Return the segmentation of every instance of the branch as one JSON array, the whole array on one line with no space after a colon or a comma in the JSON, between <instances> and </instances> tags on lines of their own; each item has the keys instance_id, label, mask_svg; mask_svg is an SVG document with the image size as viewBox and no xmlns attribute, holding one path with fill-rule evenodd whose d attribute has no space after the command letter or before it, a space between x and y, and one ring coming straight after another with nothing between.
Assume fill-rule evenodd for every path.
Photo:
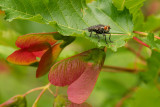
<instances>
[{"instance_id":1,"label":"branch","mask_svg":"<svg viewBox=\"0 0 160 107\"><path fill-rule=\"evenodd\" d=\"M120 71L125 72L129 72L134 73L138 71L144 72L146 70L142 69L136 69L126 68L113 66L104 65L102 68L103 71L110 72L119 72ZM111 71L111 69L112 69L112 70Z\"/></svg>"}]
</instances>

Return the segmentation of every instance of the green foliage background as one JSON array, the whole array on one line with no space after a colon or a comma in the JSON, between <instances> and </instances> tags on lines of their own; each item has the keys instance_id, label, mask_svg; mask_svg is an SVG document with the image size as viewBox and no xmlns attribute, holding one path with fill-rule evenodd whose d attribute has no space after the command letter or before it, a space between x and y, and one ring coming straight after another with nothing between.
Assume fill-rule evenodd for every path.
<instances>
[{"instance_id":1,"label":"green foliage background","mask_svg":"<svg viewBox=\"0 0 160 107\"><path fill-rule=\"evenodd\" d=\"M92 0L87 0L87 5L85 0L41 0L39 3L39 0L0 0L0 8L5 11L7 21L4 20L5 15L0 13L0 62L0 66L5 66L6 70L0 69L0 104L12 97L18 94L23 94L27 91L35 87L42 86L48 83L48 76L46 75L39 79L35 79L35 74L36 68L25 66L19 66L6 62L6 57L16 50L15 42L18 36L23 35L28 33L49 32L59 31L61 33L67 36L77 36L76 40L70 45L65 48L60 55L59 60L63 59L68 57L95 47L106 46L104 40L98 43L96 37L88 38L89 33L82 30L83 28L100 23L110 25L112 29L111 34L129 34L127 35L113 35L111 40L115 42L109 44L106 56L105 65L116 66L130 68L134 68L136 63L137 67L141 69L147 69L147 71L135 74L131 73L114 72L101 72L95 87L87 102L95 107L114 107L123 96L130 92L133 87L137 87L136 91L132 93L131 97L124 101L123 107L159 107L160 105L159 76L160 62L160 53L153 50L154 49L160 50L159 40L155 40L153 34L159 35L159 30L157 30L160 26L160 20L159 13L149 16L145 16L141 8L143 5L147 7L147 0L97 0L92 2ZM147 37L139 38L143 41L151 46L151 50L143 46L141 54L146 59L147 65L143 65L136 55L123 46L127 43L137 51L140 46L130 38L137 35L132 33L133 30L144 31L150 33ZM39 102L37 107L50 107L53 105L54 99L50 93L46 92ZM27 95L27 101L28 107L31 107L39 92L35 92ZM66 94L66 87L60 89L60 94ZM55 90L54 85L51 89ZM13 22L6 22L11 21Z\"/></svg>"}]
</instances>

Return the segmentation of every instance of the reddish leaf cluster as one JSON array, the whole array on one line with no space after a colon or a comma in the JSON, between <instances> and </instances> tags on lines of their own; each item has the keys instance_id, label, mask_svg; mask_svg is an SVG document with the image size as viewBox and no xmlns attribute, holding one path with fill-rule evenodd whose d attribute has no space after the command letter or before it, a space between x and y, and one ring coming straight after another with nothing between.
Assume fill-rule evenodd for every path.
<instances>
[{"instance_id":1,"label":"reddish leaf cluster","mask_svg":"<svg viewBox=\"0 0 160 107\"><path fill-rule=\"evenodd\" d=\"M60 86L64 86L69 85L67 93L68 93L68 96L69 100L75 103L80 104L84 102L88 97L91 93L93 89L99 74L105 58L105 53L103 50L96 48L79 54L63 60L53 65L49 73L49 80L53 85Z\"/></svg>"},{"instance_id":2,"label":"reddish leaf cluster","mask_svg":"<svg viewBox=\"0 0 160 107\"><path fill-rule=\"evenodd\" d=\"M11 54L7 59L8 61L16 64L25 65L30 65L35 63L36 62L40 62L39 63L38 68L36 73L36 77L38 77L42 76L48 72L50 69L49 76L48 75L50 83L56 86L64 86L69 85L67 93L68 93L68 99L74 103L79 104L83 103L88 97L91 93L93 89L99 74L104 62L105 57L105 53L103 49L99 49L97 48L89 50L74 56L68 58L63 60L56 63L55 62L60 53L63 48L74 40L74 38L73 37L69 37L63 36L58 33L54 32L56 33L50 33L30 34L22 36L21 36L17 39L16 44L20 49ZM40 61L39 61L35 58L37 57L41 58ZM56 42L59 40L64 40L61 42Z\"/></svg>"},{"instance_id":3,"label":"reddish leaf cluster","mask_svg":"<svg viewBox=\"0 0 160 107\"><path fill-rule=\"evenodd\" d=\"M48 72L55 61L64 47L68 44L74 40L74 38L69 37L67 38L71 40L68 42L65 41L67 37L65 37L60 34L56 32L52 32L54 33L39 33L29 34L18 37L17 41L16 42L16 46L20 48L20 49L16 51L9 56L7 58L8 61L15 64L22 65L29 65L34 64L39 62L38 69L37 68L36 77L38 77L42 76ZM39 61L36 59L37 57L41 58L40 61ZM58 43L59 40L63 40L63 41Z\"/></svg>"}]
</instances>

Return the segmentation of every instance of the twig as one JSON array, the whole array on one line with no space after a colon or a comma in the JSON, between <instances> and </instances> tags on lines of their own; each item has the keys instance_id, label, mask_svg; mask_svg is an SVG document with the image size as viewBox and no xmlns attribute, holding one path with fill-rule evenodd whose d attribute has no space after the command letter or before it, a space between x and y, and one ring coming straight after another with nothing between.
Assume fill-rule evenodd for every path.
<instances>
[{"instance_id":1,"label":"twig","mask_svg":"<svg viewBox=\"0 0 160 107\"><path fill-rule=\"evenodd\" d=\"M48 88L48 90L55 98L56 96L50 88Z\"/></svg>"},{"instance_id":2,"label":"twig","mask_svg":"<svg viewBox=\"0 0 160 107\"><path fill-rule=\"evenodd\" d=\"M56 91L55 96L57 96L59 91L59 87L57 85L56 87Z\"/></svg>"},{"instance_id":3,"label":"twig","mask_svg":"<svg viewBox=\"0 0 160 107\"><path fill-rule=\"evenodd\" d=\"M43 94L50 86L51 84L50 83L45 86L44 87L40 94L39 94L37 98L33 104L32 107L37 107L37 104L40 98Z\"/></svg>"},{"instance_id":4,"label":"twig","mask_svg":"<svg viewBox=\"0 0 160 107\"><path fill-rule=\"evenodd\" d=\"M33 89L32 89L25 93L23 96L25 96L30 93L35 91L44 89L44 87L38 87Z\"/></svg>"},{"instance_id":5,"label":"twig","mask_svg":"<svg viewBox=\"0 0 160 107\"><path fill-rule=\"evenodd\" d=\"M107 72L117 72L117 71L122 71L122 72L131 72L134 73L138 71L146 71L144 69L131 69L131 68L123 68L124 67L108 66L108 65L105 65L102 67L102 71L107 71ZM113 69L112 71L110 69ZM114 70L114 71L113 71Z\"/></svg>"},{"instance_id":6,"label":"twig","mask_svg":"<svg viewBox=\"0 0 160 107\"><path fill-rule=\"evenodd\" d=\"M128 93L123 97L121 99L116 105L115 107L121 107L122 106L124 101L130 97L131 97L133 92L137 90L137 87L132 88L129 92L130 93Z\"/></svg>"}]
</instances>

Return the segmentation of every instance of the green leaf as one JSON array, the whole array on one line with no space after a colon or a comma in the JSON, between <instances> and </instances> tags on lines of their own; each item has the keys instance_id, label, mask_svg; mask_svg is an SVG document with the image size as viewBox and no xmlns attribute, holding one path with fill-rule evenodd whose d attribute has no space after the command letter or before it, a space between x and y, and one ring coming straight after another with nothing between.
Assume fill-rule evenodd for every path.
<instances>
[{"instance_id":1,"label":"green leaf","mask_svg":"<svg viewBox=\"0 0 160 107\"><path fill-rule=\"evenodd\" d=\"M69 104L70 104L70 102L67 98L67 96L62 95L58 95L54 100L54 107L64 107Z\"/></svg>"},{"instance_id":2,"label":"green leaf","mask_svg":"<svg viewBox=\"0 0 160 107\"><path fill-rule=\"evenodd\" d=\"M59 95L55 98L54 103L54 107L93 107L91 105L85 102L81 104L79 104L73 103L68 100L67 96L63 95Z\"/></svg>"},{"instance_id":3,"label":"green leaf","mask_svg":"<svg viewBox=\"0 0 160 107\"><path fill-rule=\"evenodd\" d=\"M117 9L122 11L124 8L125 6L128 10L129 8L129 10L133 17L134 29L134 30L138 30L142 29L143 21L144 23L144 18L143 14L141 10L141 8L146 0L112 0Z\"/></svg>"},{"instance_id":4,"label":"green leaf","mask_svg":"<svg viewBox=\"0 0 160 107\"><path fill-rule=\"evenodd\" d=\"M151 82L158 79L159 72L160 66L159 67L160 63L160 59L159 61L160 57L160 53L155 51L152 51L152 55L151 56L147 61L148 66L148 70L146 72L142 72L140 73L142 78L145 82Z\"/></svg>"},{"instance_id":5,"label":"green leaf","mask_svg":"<svg viewBox=\"0 0 160 107\"><path fill-rule=\"evenodd\" d=\"M22 95L18 95L16 96L15 96L10 99L4 103L0 105L0 107L27 107L26 98Z\"/></svg>"},{"instance_id":6,"label":"green leaf","mask_svg":"<svg viewBox=\"0 0 160 107\"><path fill-rule=\"evenodd\" d=\"M129 99L130 100L126 102L128 102L128 106L125 107L159 107L160 105L160 93L158 89L153 85L147 84L148 85L143 85L139 87L137 91L134 93L133 97Z\"/></svg>"},{"instance_id":7,"label":"green leaf","mask_svg":"<svg viewBox=\"0 0 160 107\"><path fill-rule=\"evenodd\" d=\"M129 9L133 8L131 9L137 9L137 7L142 6L142 5L145 0L112 0L114 4L118 10L123 10L125 6L126 7ZM139 9L139 8L138 7L138 9Z\"/></svg>"},{"instance_id":8,"label":"green leaf","mask_svg":"<svg viewBox=\"0 0 160 107\"><path fill-rule=\"evenodd\" d=\"M118 10L123 10L125 5L126 0L112 0L115 6Z\"/></svg>"},{"instance_id":9,"label":"green leaf","mask_svg":"<svg viewBox=\"0 0 160 107\"><path fill-rule=\"evenodd\" d=\"M93 25L101 24L110 25L111 27L111 33L125 34L127 35L116 35L112 36L112 42L113 40L115 42L111 44L110 42L109 47L115 50L119 47L120 47L124 46L125 42L125 40L132 38L131 33L133 29L132 19L127 8L120 12L113 5L111 0L97 0L97 2L93 2L87 5L85 0L40 0L42 1L36 0L29 0L31 1L25 0L18 1L12 0L3 0L1 1L0 2L0 6L6 13L6 18L8 21L12 21L14 19L22 19L34 21L41 23L44 23L49 24L54 27L57 31L64 35L81 36L83 36L97 44L98 38L89 38L89 33L86 33L83 29ZM102 46L106 46L106 44L104 40L101 35L101 42L97 45Z\"/></svg>"},{"instance_id":10,"label":"green leaf","mask_svg":"<svg viewBox=\"0 0 160 107\"><path fill-rule=\"evenodd\" d=\"M160 16L149 16L144 24L144 29L143 27L144 31L155 31L159 29L160 27Z\"/></svg>"}]
</instances>

